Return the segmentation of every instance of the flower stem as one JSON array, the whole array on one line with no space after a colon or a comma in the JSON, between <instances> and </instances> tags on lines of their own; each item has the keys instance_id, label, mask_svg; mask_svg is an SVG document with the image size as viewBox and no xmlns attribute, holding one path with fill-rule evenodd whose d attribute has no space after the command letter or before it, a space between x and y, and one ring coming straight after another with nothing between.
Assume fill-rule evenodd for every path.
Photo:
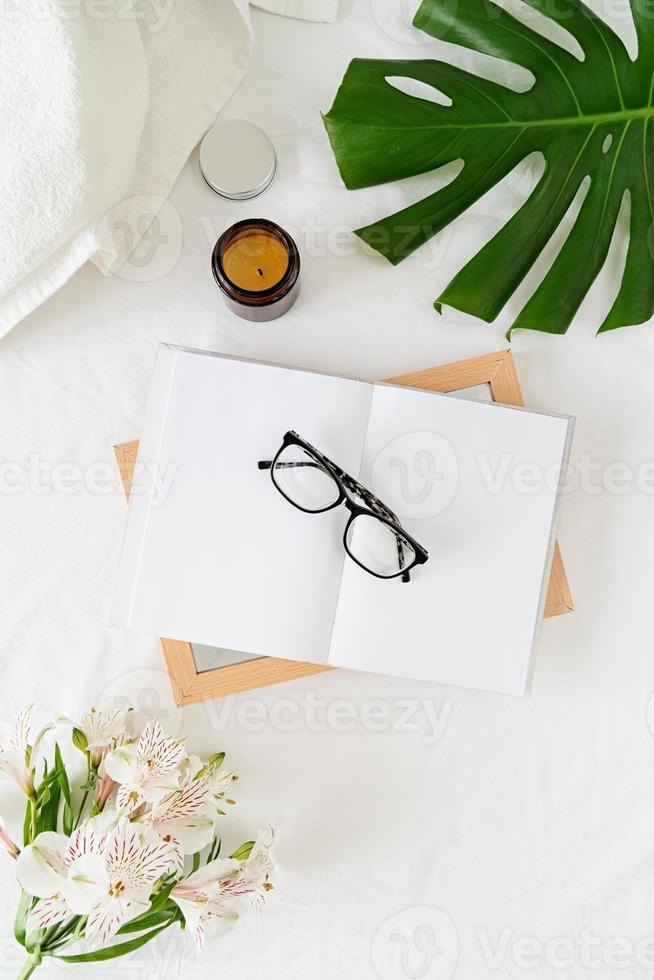
<instances>
[{"instance_id":1,"label":"flower stem","mask_svg":"<svg viewBox=\"0 0 654 980\"><path fill-rule=\"evenodd\" d=\"M29 803L30 807L30 815L31 837L31 842L33 842L37 835L37 805L35 797L30 797Z\"/></svg>"},{"instance_id":2,"label":"flower stem","mask_svg":"<svg viewBox=\"0 0 654 980\"><path fill-rule=\"evenodd\" d=\"M83 795L73 829L77 829L81 821L86 803L89 795L89 789L87 788ZM85 753L87 762L87 786L90 786L94 774L94 770L91 761L90 753L88 751Z\"/></svg>"},{"instance_id":3,"label":"flower stem","mask_svg":"<svg viewBox=\"0 0 654 980\"><path fill-rule=\"evenodd\" d=\"M42 958L40 948L37 947L26 961L19 975L18 980L27 980L35 971L42 962Z\"/></svg>"},{"instance_id":4,"label":"flower stem","mask_svg":"<svg viewBox=\"0 0 654 980\"><path fill-rule=\"evenodd\" d=\"M77 818L74 825L74 829L77 829L80 823L83 813L86 802L90 791L86 790L82 798Z\"/></svg>"}]
</instances>

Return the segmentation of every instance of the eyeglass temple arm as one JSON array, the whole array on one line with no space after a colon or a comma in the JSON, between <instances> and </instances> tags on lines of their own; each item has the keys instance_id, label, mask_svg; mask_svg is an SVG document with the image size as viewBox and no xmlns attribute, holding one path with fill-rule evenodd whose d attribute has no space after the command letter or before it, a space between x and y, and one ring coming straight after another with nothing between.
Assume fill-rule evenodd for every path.
<instances>
[{"instance_id":1,"label":"eyeglass temple arm","mask_svg":"<svg viewBox=\"0 0 654 980\"><path fill-rule=\"evenodd\" d=\"M378 510L388 517L395 523L401 526L398 517L376 496L354 478L314 449L316 453L324 459L335 471L340 478L364 500L374 510ZM279 468L291 468L307 466L319 468L319 464L309 460L303 461L292 461L278 462ZM405 560L403 543L400 537L396 534L396 539L400 568L404 564ZM260 470L266 470L272 468L273 460L260 460L257 465ZM410 574L408 570L403 572L401 577L403 582L410 582Z\"/></svg>"},{"instance_id":2,"label":"eyeglass temple arm","mask_svg":"<svg viewBox=\"0 0 654 980\"><path fill-rule=\"evenodd\" d=\"M307 466L318 468L322 468L319 464L315 462L307 460L308 461L287 461L277 462L277 468L291 468ZM274 460L260 460L257 465L260 470L264 470L271 469Z\"/></svg>"}]
</instances>

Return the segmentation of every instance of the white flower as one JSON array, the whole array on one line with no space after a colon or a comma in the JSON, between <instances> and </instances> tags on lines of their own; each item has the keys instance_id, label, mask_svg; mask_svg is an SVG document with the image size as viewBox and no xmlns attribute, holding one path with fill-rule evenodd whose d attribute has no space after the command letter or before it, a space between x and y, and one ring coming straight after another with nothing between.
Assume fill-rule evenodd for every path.
<instances>
[{"instance_id":1,"label":"white flower","mask_svg":"<svg viewBox=\"0 0 654 980\"><path fill-rule=\"evenodd\" d=\"M203 947L205 939L205 923L211 919L225 918L213 911L211 903L219 899L222 889L240 872L240 862L230 859L213 861L192 874L173 889L170 896L182 912L189 932L198 946ZM232 925L226 918L223 925Z\"/></svg>"},{"instance_id":2,"label":"white flower","mask_svg":"<svg viewBox=\"0 0 654 980\"><path fill-rule=\"evenodd\" d=\"M107 753L123 740L126 734L126 721L129 708L122 708L110 713L104 712L92 707L82 716L79 723L74 726L75 731L81 732L89 752L92 765L97 768Z\"/></svg>"},{"instance_id":3,"label":"white flower","mask_svg":"<svg viewBox=\"0 0 654 980\"><path fill-rule=\"evenodd\" d=\"M56 832L45 832L38 835L33 843L22 851L17 861L17 878L23 889L31 895L41 899L31 912L27 922L28 931L44 928L61 921L74 914L68 895L68 875L74 864L87 855L98 855L104 845L109 827L107 818L103 816L90 819L74 832L70 838Z\"/></svg>"},{"instance_id":4,"label":"white flower","mask_svg":"<svg viewBox=\"0 0 654 980\"><path fill-rule=\"evenodd\" d=\"M275 837L274 829L269 827L259 833L251 852L244 864L242 870L242 876L247 880L265 886L269 876L274 867L270 853Z\"/></svg>"},{"instance_id":5,"label":"white flower","mask_svg":"<svg viewBox=\"0 0 654 980\"><path fill-rule=\"evenodd\" d=\"M215 805L217 812L222 813L221 805L234 803L233 799L227 797L228 792L234 782L238 780L238 776L235 770L226 771L221 768L225 753L214 754L205 765L197 756L189 757L188 768L199 777L203 778L211 787L211 798Z\"/></svg>"},{"instance_id":6,"label":"white flower","mask_svg":"<svg viewBox=\"0 0 654 980\"><path fill-rule=\"evenodd\" d=\"M233 804L234 800L228 797L227 794L233 783L239 778L235 771L226 771L218 770L212 774L210 778L212 789L212 797L216 806L219 810L224 803Z\"/></svg>"},{"instance_id":7,"label":"white flower","mask_svg":"<svg viewBox=\"0 0 654 980\"><path fill-rule=\"evenodd\" d=\"M34 787L33 778L30 766L33 748L30 744L32 731L31 726L31 718L32 706L27 706L20 714L16 722L13 732L0 742L0 779L13 782L28 796L34 795ZM39 741L44 733L39 734Z\"/></svg>"},{"instance_id":8,"label":"white flower","mask_svg":"<svg viewBox=\"0 0 654 980\"><path fill-rule=\"evenodd\" d=\"M120 785L115 805L127 816L145 803L152 803L179 787L180 768L186 757L184 741L166 737L158 721L150 720L137 741L118 746L104 759L105 773Z\"/></svg>"},{"instance_id":9,"label":"white flower","mask_svg":"<svg viewBox=\"0 0 654 980\"><path fill-rule=\"evenodd\" d=\"M247 909L264 901L267 893L272 887L268 879L273 866L269 851L274 839L272 828L259 835L247 860L242 862L231 859L214 861L192 874L173 889L170 896L182 910L188 929L198 946L202 947L205 939L205 923L219 923L225 928L234 923Z\"/></svg>"},{"instance_id":10,"label":"white flower","mask_svg":"<svg viewBox=\"0 0 654 980\"><path fill-rule=\"evenodd\" d=\"M183 871L183 854L196 854L213 840L215 808L213 802L211 781L201 776L195 776L188 770L182 777L179 788L153 804L151 810L143 819L147 820L158 835L176 846L179 856L179 870Z\"/></svg>"},{"instance_id":11,"label":"white flower","mask_svg":"<svg viewBox=\"0 0 654 980\"><path fill-rule=\"evenodd\" d=\"M102 854L102 865L78 862L69 873L71 879L79 879L80 901L76 909L77 914L89 914L84 935L91 945L104 944L127 921L146 911L149 907L152 890L155 883L173 869L173 852L170 845L157 838L146 839L140 829L123 818L108 840ZM95 885L95 900L90 909L84 899L84 891L90 881Z\"/></svg>"},{"instance_id":12,"label":"white flower","mask_svg":"<svg viewBox=\"0 0 654 980\"><path fill-rule=\"evenodd\" d=\"M24 849L18 860L18 878L25 891L41 899L30 914L27 925L30 930L47 927L72 915L88 915L85 931L86 940L91 945L101 945L114 935L123 924L148 909L154 884L171 871L174 854L170 845L157 838L149 837L139 828L123 817L115 827L107 829L107 818L103 815L86 822L70 839L54 833L45 833L38 836L34 844Z\"/></svg>"}]
</instances>

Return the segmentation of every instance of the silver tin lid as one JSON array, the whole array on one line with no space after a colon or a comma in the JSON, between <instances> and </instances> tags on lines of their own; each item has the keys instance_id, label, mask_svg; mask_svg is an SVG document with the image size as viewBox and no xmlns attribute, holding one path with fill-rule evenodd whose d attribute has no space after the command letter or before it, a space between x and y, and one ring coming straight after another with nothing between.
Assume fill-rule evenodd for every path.
<instances>
[{"instance_id":1,"label":"silver tin lid","mask_svg":"<svg viewBox=\"0 0 654 980\"><path fill-rule=\"evenodd\" d=\"M272 181L276 168L276 156L274 146L265 132L248 120L230 119L216 122L206 134L201 143L199 161L202 174L208 185L221 196L235 200L243 200L255 197L264 191Z\"/></svg>"}]
</instances>

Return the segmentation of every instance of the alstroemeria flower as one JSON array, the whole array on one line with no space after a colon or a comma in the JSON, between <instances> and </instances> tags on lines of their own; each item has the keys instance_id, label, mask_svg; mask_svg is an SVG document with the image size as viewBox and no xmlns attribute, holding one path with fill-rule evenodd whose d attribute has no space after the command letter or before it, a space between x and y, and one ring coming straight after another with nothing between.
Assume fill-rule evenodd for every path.
<instances>
[{"instance_id":1,"label":"alstroemeria flower","mask_svg":"<svg viewBox=\"0 0 654 980\"><path fill-rule=\"evenodd\" d=\"M196 756L190 757L188 761L188 769L195 773L198 778L204 779L211 789L210 797L216 809L219 813L223 804L233 804L234 800L226 796L232 785L239 778L236 770L225 770L221 768L225 753L217 753L205 764Z\"/></svg>"},{"instance_id":2,"label":"alstroemeria flower","mask_svg":"<svg viewBox=\"0 0 654 980\"><path fill-rule=\"evenodd\" d=\"M33 843L23 850L17 860L17 878L23 889L31 895L40 899L28 917L27 927L30 931L44 928L64 920L75 913L69 900L68 880L70 871L80 859L92 854L100 854L110 828L109 820L103 816L91 819L78 828L70 838L56 832L45 832L38 835Z\"/></svg>"},{"instance_id":3,"label":"alstroemeria flower","mask_svg":"<svg viewBox=\"0 0 654 980\"><path fill-rule=\"evenodd\" d=\"M261 885L265 891L269 890L267 886L269 877L274 867L270 853L275 837L274 829L269 827L259 833L252 849L242 868L242 876L247 880Z\"/></svg>"},{"instance_id":4,"label":"alstroemeria flower","mask_svg":"<svg viewBox=\"0 0 654 980\"><path fill-rule=\"evenodd\" d=\"M103 945L127 921L148 910L153 887L158 880L175 869L175 853L171 845L154 836L149 837L123 817L118 826L108 839L101 857L102 865L97 861L82 863L71 869L69 876L76 886L75 878L79 878L80 900L76 908L77 914L88 914L85 936L90 945ZM89 886L95 890L95 900L89 909L85 893Z\"/></svg>"},{"instance_id":5,"label":"alstroemeria flower","mask_svg":"<svg viewBox=\"0 0 654 980\"><path fill-rule=\"evenodd\" d=\"M222 859L211 862L174 887L169 896L178 905L184 916L187 928L197 945L201 948L205 941L205 925L210 919L215 921L224 918L212 910L211 903L219 897L222 889L233 880L240 870L240 863L232 859ZM231 922L226 919L220 924L226 927L231 926L237 917L231 917Z\"/></svg>"},{"instance_id":6,"label":"alstroemeria flower","mask_svg":"<svg viewBox=\"0 0 654 980\"><path fill-rule=\"evenodd\" d=\"M188 854L195 854L211 842L214 832L215 814L212 802L212 782L204 777L197 777L187 770L176 790L154 803L151 810L143 819L147 820L158 835L176 846L179 854L179 871L183 870L183 855Z\"/></svg>"},{"instance_id":7,"label":"alstroemeria flower","mask_svg":"<svg viewBox=\"0 0 654 980\"><path fill-rule=\"evenodd\" d=\"M74 725L74 729L82 733L83 739L86 743L92 764L96 769L107 753L126 737L126 721L129 708L122 708L110 713L104 712L91 706L78 723Z\"/></svg>"},{"instance_id":8,"label":"alstroemeria flower","mask_svg":"<svg viewBox=\"0 0 654 980\"><path fill-rule=\"evenodd\" d=\"M158 721L150 720L137 741L118 746L104 759L105 773L120 785L116 800L117 807L125 815L131 814L144 803L153 803L179 787L180 767L186 757L184 741L166 737Z\"/></svg>"},{"instance_id":9,"label":"alstroemeria flower","mask_svg":"<svg viewBox=\"0 0 654 980\"><path fill-rule=\"evenodd\" d=\"M40 834L32 846L25 849L18 860L18 875L21 885L28 893L41 898L28 917L28 929L43 928L74 915L88 916L85 932L86 941L91 945L104 944L127 921L148 910L154 884L171 871L174 855L170 845L155 837L148 837L143 831L124 818L113 829L101 831L104 815L87 822L69 839L53 833Z\"/></svg>"},{"instance_id":10,"label":"alstroemeria flower","mask_svg":"<svg viewBox=\"0 0 654 980\"><path fill-rule=\"evenodd\" d=\"M14 783L28 796L32 796L34 792L33 778L30 765L33 748L31 744L31 718L32 706L27 706L20 714L16 722L13 732L0 742L0 778ZM44 733L39 734L39 741Z\"/></svg>"},{"instance_id":11,"label":"alstroemeria flower","mask_svg":"<svg viewBox=\"0 0 654 980\"><path fill-rule=\"evenodd\" d=\"M203 946L205 938L205 923L219 923L223 928L230 927L250 906L262 903L272 886L268 879L273 866L269 851L274 839L274 832L270 829L260 834L247 860L242 862L231 859L214 861L192 874L173 889L170 896L181 909L190 933L199 947Z\"/></svg>"}]
</instances>

